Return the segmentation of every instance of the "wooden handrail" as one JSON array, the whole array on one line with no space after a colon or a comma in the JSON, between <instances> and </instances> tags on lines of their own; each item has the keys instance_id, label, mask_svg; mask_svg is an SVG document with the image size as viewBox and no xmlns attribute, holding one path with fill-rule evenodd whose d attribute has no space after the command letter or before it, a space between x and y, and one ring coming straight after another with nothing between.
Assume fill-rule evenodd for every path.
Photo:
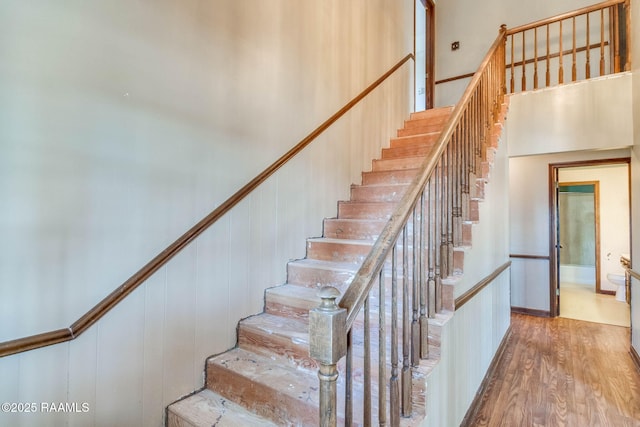
<instances>
[{"instance_id":1,"label":"wooden handrail","mask_svg":"<svg viewBox=\"0 0 640 427\"><path fill-rule=\"evenodd\" d=\"M610 0L565 13L564 13L527 24L508 29L506 33L507 36L520 32L547 25L582 15L619 4L625 3L626 0Z\"/></svg>"},{"instance_id":2,"label":"wooden handrail","mask_svg":"<svg viewBox=\"0 0 640 427\"><path fill-rule=\"evenodd\" d=\"M504 44L506 27L502 26L497 37L467 87L460 100L456 105L451 115L431 153L427 156L420 167L421 172L415 177L382 231L352 282L340 301L339 307L347 309L347 318L346 325L347 331L351 328L373 285L376 274L382 267L412 211L415 202L422 192L424 187L431 176L455 129L474 91L480 83L483 72L497 49Z\"/></svg>"},{"instance_id":3,"label":"wooden handrail","mask_svg":"<svg viewBox=\"0 0 640 427\"><path fill-rule=\"evenodd\" d=\"M540 62L546 61L570 54L573 52L573 49L569 50L565 50L560 53L557 52L542 56L538 56L537 61ZM601 48L601 44L599 42L598 44L592 44L588 46L583 46L575 48L576 53L587 52ZM528 59L524 61L524 65L535 63L536 59ZM513 67L518 67L523 65L522 61L518 62L514 62ZM609 41L603 41L602 46L609 46ZM507 64L504 66L508 69L512 67L512 64Z\"/></svg>"},{"instance_id":4,"label":"wooden handrail","mask_svg":"<svg viewBox=\"0 0 640 427\"><path fill-rule=\"evenodd\" d=\"M591 78L592 70L591 51L599 50L599 76L616 73L630 69L630 50L628 44L630 37L630 19L629 14L630 0L610 0L516 27L507 30L507 40L511 45L509 63L505 67L510 70L509 93L540 88L538 76L538 63L545 61L545 77L543 87L551 86L551 60L556 58L557 74L557 83L562 84L569 78L571 82ZM539 41L538 33L546 33L546 39L542 38L546 46L546 55L538 56ZM515 70L516 66L521 76L520 88L516 88ZM595 34L595 30L599 30L599 39L597 43L591 40L591 35ZM607 66L605 47L608 47L610 58ZM525 34L533 35L533 42L529 42ZM579 39L581 44L584 37L587 43L580 47L577 44ZM533 85L527 78L533 73ZM515 61L514 53L518 55L519 62ZM514 47L520 39L517 52ZM595 25L593 32L591 25L592 21ZM549 41L553 35L553 45ZM549 29L554 26L553 34ZM590 20L590 16L599 19ZM578 56L583 51L584 55ZM624 40L624 46L620 45ZM563 44L567 45L563 50ZM575 33L579 30L580 34Z\"/></svg>"},{"instance_id":5,"label":"wooden handrail","mask_svg":"<svg viewBox=\"0 0 640 427\"><path fill-rule=\"evenodd\" d=\"M389 70L313 131L291 149L234 194L150 261L121 285L66 329L61 329L7 341L0 343L0 357L6 356L67 341L73 340L89 328L157 271L208 228L228 212L285 164L300 152L334 123L411 59L415 59L413 54L409 53Z\"/></svg>"},{"instance_id":6,"label":"wooden handrail","mask_svg":"<svg viewBox=\"0 0 640 427\"><path fill-rule=\"evenodd\" d=\"M557 58L562 55L568 54L572 52L571 50L566 50L561 53L552 53L532 59L525 60L524 64L527 65L533 63L537 60L538 62L542 62L546 60ZM435 81L435 85L447 83L454 81L473 77L475 73L467 73ZM600 43L583 46L576 48L576 52L589 52L589 50L594 50L600 48ZM518 67L523 66L521 61L519 62L514 62L512 66L511 62L504 65L508 70L512 67ZM602 46L608 46L610 42L604 41Z\"/></svg>"},{"instance_id":7,"label":"wooden handrail","mask_svg":"<svg viewBox=\"0 0 640 427\"><path fill-rule=\"evenodd\" d=\"M550 257L547 255L540 255L520 254L510 254L509 256L510 258L521 259L527 259L546 260L550 260Z\"/></svg>"},{"instance_id":8,"label":"wooden handrail","mask_svg":"<svg viewBox=\"0 0 640 427\"><path fill-rule=\"evenodd\" d=\"M459 309L468 302L495 279L511 265L511 261L507 261L500 266L487 276L480 281L470 289L463 294L456 298L454 306L455 310Z\"/></svg>"}]
</instances>

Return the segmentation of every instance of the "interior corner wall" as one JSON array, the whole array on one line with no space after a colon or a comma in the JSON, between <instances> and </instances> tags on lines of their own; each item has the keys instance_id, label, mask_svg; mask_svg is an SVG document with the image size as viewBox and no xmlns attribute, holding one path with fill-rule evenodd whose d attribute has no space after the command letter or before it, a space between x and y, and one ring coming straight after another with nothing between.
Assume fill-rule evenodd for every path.
<instances>
[{"instance_id":1,"label":"interior corner wall","mask_svg":"<svg viewBox=\"0 0 640 427\"><path fill-rule=\"evenodd\" d=\"M162 250L413 50L413 1L300 2L296 0L183 2L122 1L64 2L11 0L0 2L0 201L0 341L67 327ZM1 425L162 426L165 405L203 386L205 359L234 345L237 320L262 310L264 289L285 282L286 261L305 256L305 238L320 235L323 216L335 216L336 201L348 198L350 183L356 183L413 108L413 64L411 60L338 122L86 332L71 342L0 358L0 402L77 402L89 409L82 413L32 414L0 413Z\"/></svg>"},{"instance_id":2,"label":"interior corner wall","mask_svg":"<svg viewBox=\"0 0 640 427\"><path fill-rule=\"evenodd\" d=\"M633 132L633 148L631 154L631 188L632 192L631 203L632 218L631 223L632 246L631 250L632 266L635 271L640 271L640 150L640 31L634 30L632 34L631 46L632 50L632 66ZM640 303L640 280L633 279L631 286L631 297L634 302L631 306L632 345L638 355L640 352ZM640 5L634 0L631 4L631 19L634 26L640 25Z\"/></svg>"}]
</instances>

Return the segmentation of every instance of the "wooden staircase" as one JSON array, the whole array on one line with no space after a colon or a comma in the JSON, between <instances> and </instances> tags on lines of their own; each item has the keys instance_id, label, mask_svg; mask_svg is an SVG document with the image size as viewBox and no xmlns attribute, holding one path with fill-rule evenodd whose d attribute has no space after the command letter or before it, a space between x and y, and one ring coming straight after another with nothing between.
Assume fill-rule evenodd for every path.
<instances>
[{"instance_id":1,"label":"wooden staircase","mask_svg":"<svg viewBox=\"0 0 640 427\"><path fill-rule=\"evenodd\" d=\"M308 312L319 305L318 288L330 284L344 292L425 158L430 152L452 110L448 107L413 113L388 148L383 149L381 158L373 161L372 171L362 173L362 185L351 185L351 200L338 202L338 217L324 220L323 237L307 239L307 258L290 262L287 267L287 284L266 290L264 313L240 321L238 328L237 347L222 354L209 358L206 365L206 388L167 407L167 425L171 427L200 426L263 426L267 425L318 426L318 382L316 362L309 357L308 334ZM464 246L471 243L471 223L478 220L478 199L482 197L485 179L489 170L490 156L473 191L463 232L462 242L454 257L454 276L444 280L444 309L453 311L453 287L456 275L461 273L464 256ZM424 376L432 360L414 371L415 410L413 419L403 420L403 424L411 424L424 417ZM443 320L438 317L429 321L434 325L430 330L432 351L430 358L437 361L439 336L438 323ZM496 146L499 133L498 129L494 138Z\"/></svg>"}]
</instances>

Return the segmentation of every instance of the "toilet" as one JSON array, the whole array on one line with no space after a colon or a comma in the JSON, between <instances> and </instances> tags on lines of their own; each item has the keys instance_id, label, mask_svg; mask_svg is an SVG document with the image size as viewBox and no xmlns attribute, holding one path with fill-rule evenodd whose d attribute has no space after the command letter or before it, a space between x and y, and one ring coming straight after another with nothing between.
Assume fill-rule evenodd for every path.
<instances>
[{"instance_id":1,"label":"toilet","mask_svg":"<svg viewBox=\"0 0 640 427\"><path fill-rule=\"evenodd\" d=\"M626 288L625 275L620 273L608 273L607 278L609 282L617 286L617 289L615 297L617 301L626 302Z\"/></svg>"}]
</instances>

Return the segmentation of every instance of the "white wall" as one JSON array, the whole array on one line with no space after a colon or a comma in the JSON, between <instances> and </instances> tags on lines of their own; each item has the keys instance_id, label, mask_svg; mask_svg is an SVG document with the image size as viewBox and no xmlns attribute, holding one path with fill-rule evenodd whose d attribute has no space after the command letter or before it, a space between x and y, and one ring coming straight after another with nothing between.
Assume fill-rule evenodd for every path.
<instances>
[{"instance_id":1,"label":"white wall","mask_svg":"<svg viewBox=\"0 0 640 427\"><path fill-rule=\"evenodd\" d=\"M293 0L258 1L106 2L41 2L2 1L0 8L0 150L0 201L0 341L68 326L165 247L413 50L413 1L300 2ZM0 402L88 402L87 414L0 414L1 425L161 425L165 405L203 385L204 358L234 345L237 320L262 310L264 288L284 282L286 260L304 257L305 237L321 235L321 217L335 215L336 201L348 197L349 183L357 182L413 106L413 65L410 61L381 87L196 241L93 327L72 342L0 359Z\"/></svg>"},{"instance_id":2,"label":"white wall","mask_svg":"<svg viewBox=\"0 0 640 427\"><path fill-rule=\"evenodd\" d=\"M640 261L637 261L640 253L640 199L639 195L640 187L640 114L637 113L640 111L640 31L633 31L631 44L632 50L633 90L632 91L634 112L633 117L633 134L634 146L632 151L631 174L631 183L632 195L631 199L632 207L632 223L631 227L632 237L632 265L636 272L640 269ZM640 281L634 279L631 288L631 299L632 297L631 312L632 344L636 352L640 354L640 302ZM640 23L640 8L635 2L631 9L631 18L633 23Z\"/></svg>"},{"instance_id":3,"label":"white wall","mask_svg":"<svg viewBox=\"0 0 640 427\"><path fill-rule=\"evenodd\" d=\"M623 73L534 91L526 92L511 97L509 119L507 123L509 135L509 156L519 156L569 151L596 149L612 149L632 146L631 74Z\"/></svg>"},{"instance_id":4,"label":"white wall","mask_svg":"<svg viewBox=\"0 0 640 427\"><path fill-rule=\"evenodd\" d=\"M602 290L614 291L618 288L607 280L607 273L614 273L623 274L624 270L620 263L620 254L630 254L630 224L629 175L629 166L624 163L590 167L564 168L559 171L559 182L574 182L599 181L600 258L600 282Z\"/></svg>"}]
</instances>

